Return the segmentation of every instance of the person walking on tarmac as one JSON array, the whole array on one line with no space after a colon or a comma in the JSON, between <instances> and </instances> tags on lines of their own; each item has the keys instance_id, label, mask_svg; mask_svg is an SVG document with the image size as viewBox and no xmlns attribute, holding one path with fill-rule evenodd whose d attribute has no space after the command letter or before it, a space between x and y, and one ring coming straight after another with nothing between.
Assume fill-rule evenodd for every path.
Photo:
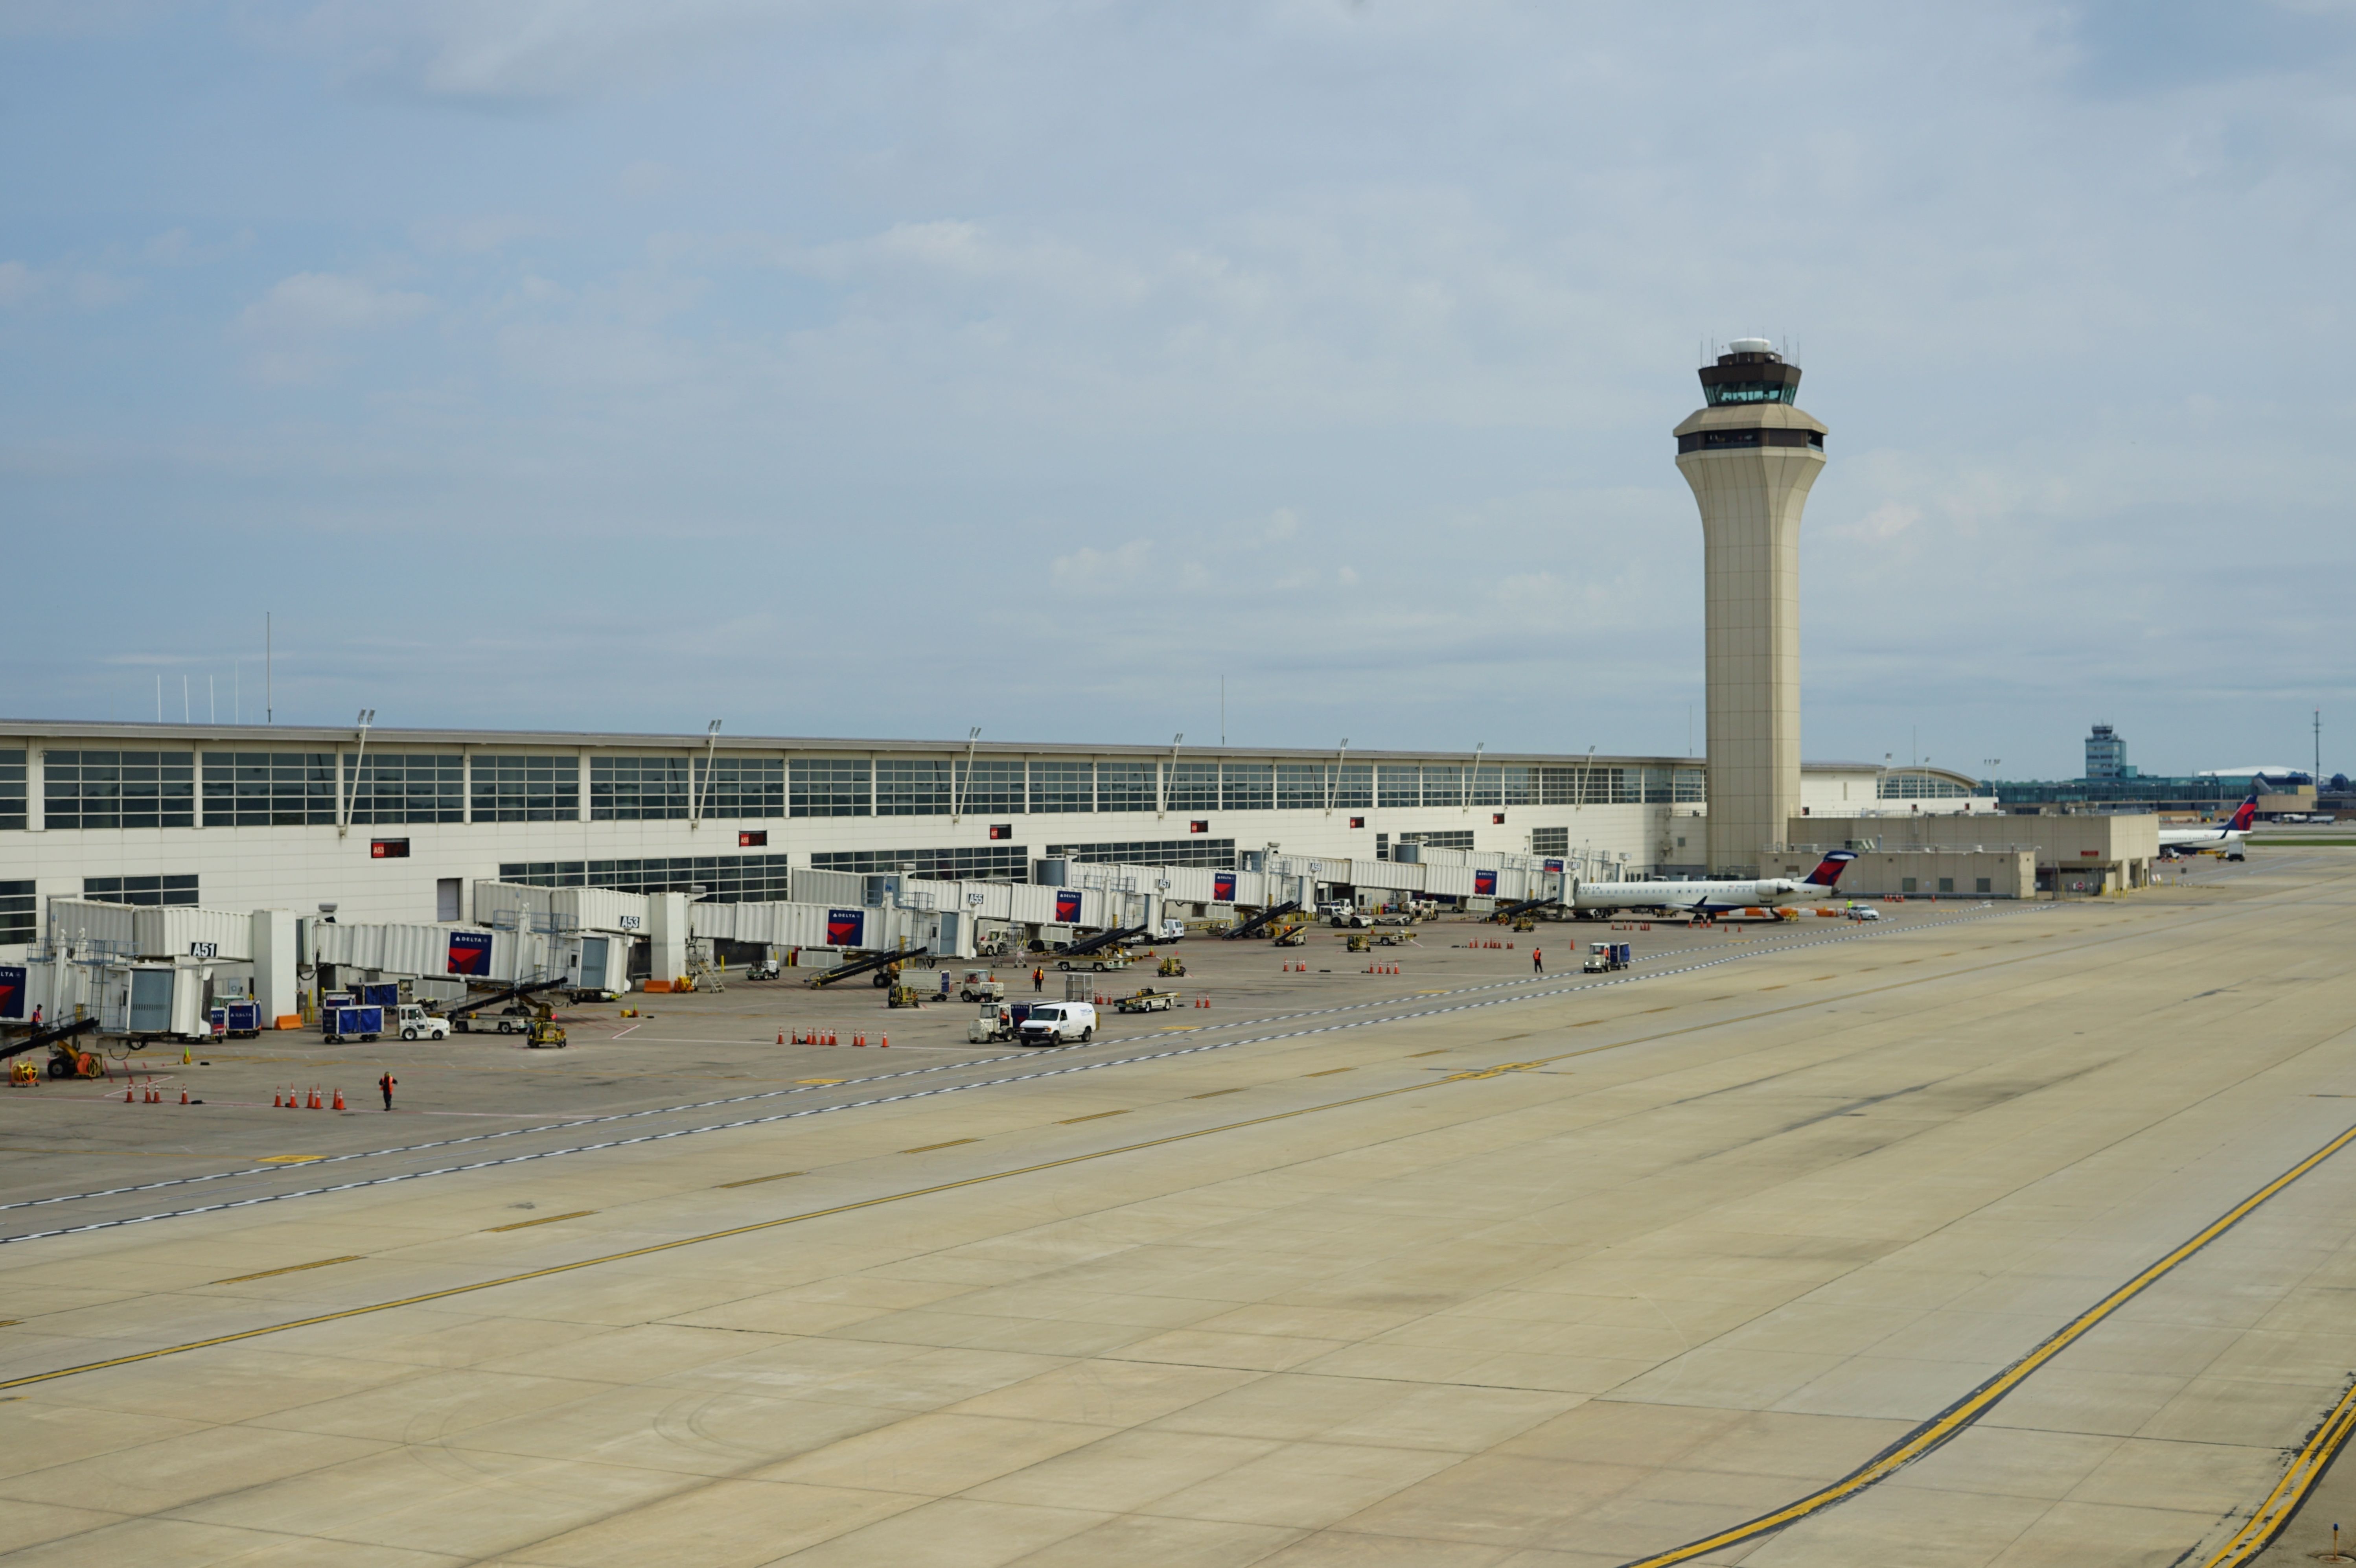
<instances>
[{"instance_id":1,"label":"person walking on tarmac","mask_svg":"<svg viewBox=\"0 0 2356 1568\"><path fill-rule=\"evenodd\" d=\"M1534 974L1538 975L1543 975L1542 950L1534 947L1531 954L1533 965Z\"/></svg>"},{"instance_id":2,"label":"person walking on tarmac","mask_svg":"<svg viewBox=\"0 0 2356 1568\"><path fill-rule=\"evenodd\" d=\"M389 1112L392 1110L393 1093L398 1081L388 1070L379 1077L377 1083L382 1096L384 1111Z\"/></svg>"},{"instance_id":3,"label":"person walking on tarmac","mask_svg":"<svg viewBox=\"0 0 2356 1568\"><path fill-rule=\"evenodd\" d=\"M1044 967L1034 967L1033 977L1035 993L1044 990Z\"/></svg>"}]
</instances>

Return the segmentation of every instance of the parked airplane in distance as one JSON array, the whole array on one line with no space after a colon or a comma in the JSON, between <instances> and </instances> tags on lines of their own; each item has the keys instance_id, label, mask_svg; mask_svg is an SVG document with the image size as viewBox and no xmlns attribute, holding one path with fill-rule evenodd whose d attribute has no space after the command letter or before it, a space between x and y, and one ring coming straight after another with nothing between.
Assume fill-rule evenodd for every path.
<instances>
[{"instance_id":1,"label":"parked airplane in distance","mask_svg":"<svg viewBox=\"0 0 2356 1568\"><path fill-rule=\"evenodd\" d=\"M1804 879L1775 878L1715 881L1653 881L1577 884L1570 904L1576 918L1597 918L1618 910L1641 910L1706 918L1747 908L1769 908L1803 896L1830 896L1847 864L1858 858L1854 851L1837 850L1826 852L1818 865Z\"/></svg>"},{"instance_id":2,"label":"parked airplane in distance","mask_svg":"<svg viewBox=\"0 0 2356 1568\"><path fill-rule=\"evenodd\" d=\"M2257 810L2258 794L2252 792L2225 822L2179 828L2161 827L2158 834L2160 857L2165 859L2211 852L2222 853L2227 860L2244 860L2244 843Z\"/></svg>"}]
</instances>

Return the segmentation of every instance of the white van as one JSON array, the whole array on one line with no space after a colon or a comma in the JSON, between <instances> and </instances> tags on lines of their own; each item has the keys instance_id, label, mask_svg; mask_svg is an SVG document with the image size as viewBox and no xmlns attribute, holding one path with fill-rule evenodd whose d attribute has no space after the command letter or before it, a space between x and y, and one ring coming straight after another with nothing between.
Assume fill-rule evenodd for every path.
<instances>
[{"instance_id":1,"label":"white van","mask_svg":"<svg viewBox=\"0 0 2356 1568\"><path fill-rule=\"evenodd\" d=\"M1092 1003L1068 1001L1034 1005L1019 1028L1018 1042L1026 1046L1053 1046L1074 1042L1085 1043L1092 1040L1096 1032L1097 1012Z\"/></svg>"}]
</instances>

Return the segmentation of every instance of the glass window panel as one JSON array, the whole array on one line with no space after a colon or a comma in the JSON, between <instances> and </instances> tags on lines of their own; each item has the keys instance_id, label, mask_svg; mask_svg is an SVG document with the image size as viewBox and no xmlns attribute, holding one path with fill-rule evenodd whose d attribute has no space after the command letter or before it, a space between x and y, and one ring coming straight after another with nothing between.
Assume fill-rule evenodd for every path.
<instances>
[{"instance_id":1,"label":"glass window panel","mask_svg":"<svg viewBox=\"0 0 2356 1568\"><path fill-rule=\"evenodd\" d=\"M1192 837L1187 839L1049 845L1045 853L1049 857L1098 864L1181 866L1222 869L1234 869L1237 841L1231 838Z\"/></svg>"},{"instance_id":2,"label":"glass window panel","mask_svg":"<svg viewBox=\"0 0 2356 1568\"><path fill-rule=\"evenodd\" d=\"M337 760L334 753L266 752L262 753L205 753L203 760L204 821L208 827L332 824L337 821Z\"/></svg>"},{"instance_id":3,"label":"glass window panel","mask_svg":"<svg viewBox=\"0 0 2356 1568\"><path fill-rule=\"evenodd\" d=\"M1384 764L1379 766L1377 805L1387 808L1420 806L1423 802L1420 769L1415 764Z\"/></svg>"},{"instance_id":4,"label":"glass window panel","mask_svg":"<svg viewBox=\"0 0 2356 1568\"><path fill-rule=\"evenodd\" d=\"M191 752L133 752L76 750L44 753L44 821L51 829L103 829L189 827L195 824L195 754ZM17 751L13 798L0 802L0 816L13 804L16 826L22 827L26 793L22 752Z\"/></svg>"},{"instance_id":5,"label":"glass window panel","mask_svg":"<svg viewBox=\"0 0 2356 1568\"><path fill-rule=\"evenodd\" d=\"M606 861L501 864L500 881L533 886L601 887L633 893L683 892L698 885L707 889L701 902L785 902L789 897L787 856L780 854L766 855L671 857Z\"/></svg>"},{"instance_id":6,"label":"glass window panel","mask_svg":"<svg viewBox=\"0 0 2356 1568\"><path fill-rule=\"evenodd\" d=\"M1136 761L1098 762L1096 766L1097 811L1149 811L1156 809L1157 772L1155 763Z\"/></svg>"},{"instance_id":7,"label":"glass window panel","mask_svg":"<svg viewBox=\"0 0 2356 1568\"><path fill-rule=\"evenodd\" d=\"M960 759L956 766L961 811L968 815L1020 814L1025 811L1025 766L1022 761L978 760L969 764Z\"/></svg>"},{"instance_id":8,"label":"glass window panel","mask_svg":"<svg viewBox=\"0 0 2356 1568\"><path fill-rule=\"evenodd\" d=\"M1030 870L1027 848L1019 844L995 844L875 851L813 853L811 859L812 869L863 874L904 872L916 879L1028 882Z\"/></svg>"},{"instance_id":9,"label":"glass window panel","mask_svg":"<svg viewBox=\"0 0 2356 1568\"><path fill-rule=\"evenodd\" d=\"M29 943L35 940L37 922L36 884L32 879L0 881L0 943Z\"/></svg>"},{"instance_id":10,"label":"glass window panel","mask_svg":"<svg viewBox=\"0 0 2356 1568\"><path fill-rule=\"evenodd\" d=\"M953 769L949 759L877 759L873 765L874 814L878 816L928 816L951 814Z\"/></svg>"},{"instance_id":11,"label":"glass window panel","mask_svg":"<svg viewBox=\"0 0 2356 1568\"><path fill-rule=\"evenodd\" d=\"M685 757L637 756L592 757L591 761L591 817L593 821L635 821L685 820L689 816L690 765Z\"/></svg>"},{"instance_id":12,"label":"glass window panel","mask_svg":"<svg viewBox=\"0 0 2356 1568\"><path fill-rule=\"evenodd\" d=\"M701 815L712 819L748 818L776 818L786 815L786 777L784 758L721 756L709 760L699 757L694 764L701 794Z\"/></svg>"},{"instance_id":13,"label":"glass window panel","mask_svg":"<svg viewBox=\"0 0 2356 1568\"><path fill-rule=\"evenodd\" d=\"M488 822L578 821L580 814L580 768L575 757L477 755L472 760L472 820Z\"/></svg>"},{"instance_id":14,"label":"glass window panel","mask_svg":"<svg viewBox=\"0 0 2356 1568\"><path fill-rule=\"evenodd\" d=\"M1178 762L1169 765L1168 810L1173 811L1214 811L1220 807L1219 764L1213 762Z\"/></svg>"},{"instance_id":15,"label":"glass window panel","mask_svg":"<svg viewBox=\"0 0 2356 1568\"><path fill-rule=\"evenodd\" d=\"M1033 761L1028 766L1029 810L1033 812L1049 813L1082 812L1094 811L1094 769L1092 764L1060 761Z\"/></svg>"},{"instance_id":16,"label":"glass window panel","mask_svg":"<svg viewBox=\"0 0 2356 1568\"><path fill-rule=\"evenodd\" d=\"M1222 807L1226 810L1268 810L1274 806L1274 768L1269 764L1227 763L1222 766Z\"/></svg>"},{"instance_id":17,"label":"glass window panel","mask_svg":"<svg viewBox=\"0 0 2356 1568\"><path fill-rule=\"evenodd\" d=\"M789 815L796 818L852 817L873 815L872 766L866 759L797 758L789 763Z\"/></svg>"}]
</instances>

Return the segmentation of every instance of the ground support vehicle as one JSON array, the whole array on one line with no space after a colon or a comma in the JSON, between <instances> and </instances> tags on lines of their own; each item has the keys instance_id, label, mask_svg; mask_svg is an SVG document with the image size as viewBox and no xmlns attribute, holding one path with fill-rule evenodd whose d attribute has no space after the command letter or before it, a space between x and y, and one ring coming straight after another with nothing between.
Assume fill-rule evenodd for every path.
<instances>
[{"instance_id":1,"label":"ground support vehicle","mask_svg":"<svg viewBox=\"0 0 2356 1568\"><path fill-rule=\"evenodd\" d=\"M1174 956L1165 956L1160 961L1157 972L1162 977L1182 977L1186 976L1187 971L1183 962Z\"/></svg>"},{"instance_id":2,"label":"ground support vehicle","mask_svg":"<svg viewBox=\"0 0 2356 1568\"><path fill-rule=\"evenodd\" d=\"M895 983L888 988L885 1005L890 1008L917 1008L922 1006L926 999L924 994L916 986Z\"/></svg>"},{"instance_id":3,"label":"ground support vehicle","mask_svg":"<svg viewBox=\"0 0 2356 1568\"><path fill-rule=\"evenodd\" d=\"M526 1026L531 1011L520 999L565 984L563 978L560 977L523 983L504 988L449 1009L444 1015L458 1032L473 1032L479 1026L510 1034ZM479 1018L476 1015L498 1005L502 1011Z\"/></svg>"},{"instance_id":4,"label":"ground support vehicle","mask_svg":"<svg viewBox=\"0 0 2356 1568\"><path fill-rule=\"evenodd\" d=\"M96 1032L100 1020L91 1016L36 1026L28 1036L0 1050L0 1058L14 1058L47 1047L50 1053L46 1070L51 1079L71 1077L94 1078L104 1076L104 1058L96 1052L83 1049L76 1041L79 1036Z\"/></svg>"},{"instance_id":5,"label":"ground support vehicle","mask_svg":"<svg viewBox=\"0 0 2356 1568\"><path fill-rule=\"evenodd\" d=\"M1583 967L1586 972L1606 972L1627 969L1633 961L1632 943L1595 942L1590 944L1590 954Z\"/></svg>"},{"instance_id":6,"label":"ground support vehicle","mask_svg":"<svg viewBox=\"0 0 2356 1568\"><path fill-rule=\"evenodd\" d=\"M1090 971L1099 972L1118 971L1130 967L1131 961L1125 950L1107 948L1074 957L1059 957L1055 966L1061 971Z\"/></svg>"},{"instance_id":7,"label":"ground support vehicle","mask_svg":"<svg viewBox=\"0 0 2356 1568\"><path fill-rule=\"evenodd\" d=\"M252 1038L258 1036L262 1026L260 1003L249 1002L226 1002L209 1010L209 1021L216 1036L225 1038Z\"/></svg>"},{"instance_id":8,"label":"ground support vehicle","mask_svg":"<svg viewBox=\"0 0 2356 1568\"><path fill-rule=\"evenodd\" d=\"M1345 940L1345 948L1348 952L1356 953L1370 951L1373 943L1372 938L1364 932L1353 932Z\"/></svg>"},{"instance_id":9,"label":"ground support vehicle","mask_svg":"<svg viewBox=\"0 0 2356 1568\"><path fill-rule=\"evenodd\" d=\"M1186 934L1186 928L1183 921L1174 918L1163 918L1154 934L1155 940L1163 943L1173 943L1183 940Z\"/></svg>"},{"instance_id":10,"label":"ground support vehicle","mask_svg":"<svg viewBox=\"0 0 2356 1568\"><path fill-rule=\"evenodd\" d=\"M1173 1010L1178 996L1174 992L1158 991L1149 987L1140 991L1131 996L1117 999L1114 1004L1117 1011L1123 1014L1138 1014Z\"/></svg>"},{"instance_id":11,"label":"ground support vehicle","mask_svg":"<svg viewBox=\"0 0 2356 1568\"><path fill-rule=\"evenodd\" d=\"M1271 944L1277 947L1305 947L1307 943L1302 926L1297 924L1282 928L1277 933Z\"/></svg>"},{"instance_id":12,"label":"ground support vehicle","mask_svg":"<svg viewBox=\"0 0 2356 1568\"><path fill-rule=\"evenodd\" d=\"M1228 940L1242 940L1261 934L1270 923L1300 909L1301 906L1298 900L1288 900L1265 909L1247 919L1241 920L1223 934Z\"/></svg>"},{"instance_id":13,"label":"ground support vehicle","mask_svg":"<svg viewBox=\"0 0 2356 1568\"><path fill-rule=\"evenodd\" d=\"M568 1044L566 1031L553 1021L552 1016L544 1010L532 1019L527 1032L527 1045L529 1048L566 1048Z\"/></svg>"},{"instance_id":14,"label":"ground support vehicle","mask_svg":"<svg viewBox=\"0 0 2356 1568\"><path fill-rule=\"evenodd\" d=\"M384 1030L384 1009L380 1005L327 1004L321 1006L319 1016L323 1039L327 1043L341 1043L356 1037L363 1041L375 1041Z\"/></svg>"},{"instance_id":15,"label":"ground support vehicle","mask_svg":"<svg viewBox=\"0 0 2356 1568\"><path fill-rule=\"evenodd\" d=\"M957 994L959 1000L969 1002L1002 1002L1006 995L1005 984L985 971L968 971L958 983Z\"/></svg>"},{"instance_id":16,"label":"ground support vehicle","mask_svg":"<svg viewBox=\"0 0 2356 1568\"><path fill-rule=\"evenodd\" d=\"M819 989L887 967L895 971L900 964L926 954L930 950L922 947L905 951L878 951L841 963L807 980L805 983L809 988ZM873 983L879 988L892 983L892 976L885 975L873 979Z\"/></svg>"},{"instance_id":17,"label":"ground support vehicle","mask_svg":"<svg viewBox=\"0 0 2356 1568\"><path fill-rule=\"evenodd\" d=\"M779 978L782 971L779 963L775 959L762 959L750 964L745 972L745 980L750 981L770 981Z\"/></svg>"},{"instance_id":18,"label":"ground support vehicle","mask_svg":"<svg viewBox=\"0 0 2356 1568\"><path fill-rule=\"evenodd\" d=\"M1095 1037L1098 1013L1092 1003L1067 1001L1033 1005L1019 1027L1016 1038L1024 1046L1055 1046L1071 1043L1087 1043Z\"/></svg>"},{"instance_id":19,"label":"ground support vehicle","mask_svg":"<svg viewBox=\"0 0 2356 1568\"><path fill-rule=\"evenodd\" d=\"M1853 906L1843 912L1847 918L1855 921L1879 921L1881 918L1879 910L1869 907Z\"/></svg>"},{"instance_id":20,"label":"ground support vehicle","mask_svg":"<svg viewBox=\"0 0 2356 1568\"><path fill-rule=\"evenodd\" d=\"M409 1040L446 1038L452 1031L448 1019L428 1013L420 1004L399 1004L387 1020L389 1027L397 1030L402 1039Z\"/></svg>"}]
</instances>

